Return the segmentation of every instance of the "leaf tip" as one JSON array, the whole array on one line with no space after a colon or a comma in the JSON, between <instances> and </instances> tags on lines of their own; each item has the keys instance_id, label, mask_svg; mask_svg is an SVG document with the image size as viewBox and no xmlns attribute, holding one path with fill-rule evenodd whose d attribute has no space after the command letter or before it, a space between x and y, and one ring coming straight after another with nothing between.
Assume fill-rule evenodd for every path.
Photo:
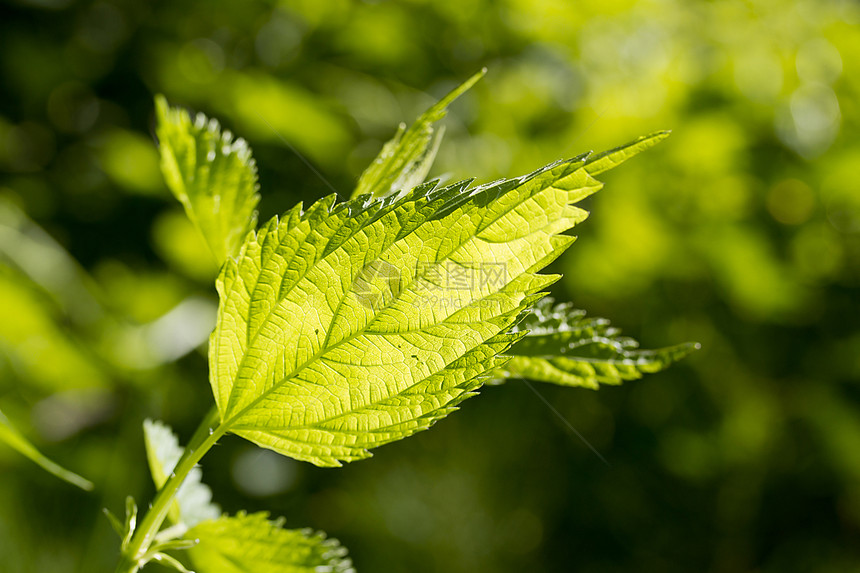
<instances>
[{"instance_id":1,"label":"leaf tip","mask_svg":"<svg viewBox=\"0 0 860 573\"><path fill-rule=\"evenodd\" d=\"M697 342L686 342L670 348L666 350L672 351L674 348L674 352L669 363L679 362L693 353L701 349L701 344Z\"/></svg>"},{"instance_id":2,"label":"leaf tip","mask_svg":"<svg viewBox=\"0 0 860 573\"><path fill-rule=\"evenodd\" d=\"M94 483L80 476L75 475L73 476L68 476L68 481L74 485L85 491L89 492L94 490Z\"/></svg>"},{"instance_id":3,"label":"leaf tip","mask_svg":"<svg viewBox=\"0 0 860 573\"><path fill-rule=\"evenodd\" d=\"M488 69L485 65L477 72L464 82L461 87L462 91L466 91L470 88L487 74Z\"/></svg>"},{"instance_id":4,"label":"leaf tip","mask_svg":"<svg viewBox=\"0 0 860 573\"><path fill-rule=\"evenodd\" d=\"M156 117L158 124L165 124L168 120L170 106L166 97L162 94L156 94L154 97L154 102L156 114Z\"/></svg>"}]
</instances>

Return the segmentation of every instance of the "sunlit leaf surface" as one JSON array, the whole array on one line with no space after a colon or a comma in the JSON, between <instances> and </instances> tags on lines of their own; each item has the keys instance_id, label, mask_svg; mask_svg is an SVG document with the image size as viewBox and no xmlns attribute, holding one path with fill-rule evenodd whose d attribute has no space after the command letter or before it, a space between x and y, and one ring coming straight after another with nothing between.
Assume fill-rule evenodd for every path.
<instances>
[{"instance_id":1,"label":"sunlit leaf surface","mask_svg":"<svg viewBox=\"0 0 860 573\"><path fill-rule=\"evenodd\" d=\"M256 166L246 142L240 138L234 139L229 132L222 132L218 122L199 113L193 120L186 110L169 107L165 99L159 96L155 99L158 122L157 130L162 168L168 186L184 207L188 216L200 231L218 262L223 262L226 257L236 253L247 232L254 228L256 219L255 208L259 201Z\"/></svg>"},{"instance_id":2,"label":"sunlit leaf surface","mask_svg":"<svg viewBox=\"0 0 860 573\"><path fill-rule=\"evenodd\" d=\"M574 240L562 234L588 215L572 204L601 188L589 173L588 155L548 166L524 177L472 188L465 182L444 188L424 185L403 196L368 202L361 200L335 205L333 197L322 199L305 211L300 206L270 221L246 242L237 260L228 260L217 283L221 300L218 323L210 345L211 383L224 429L286 455L327 467L367 457L369 449L410 435L429 426L474 393L504 359L497 356L522 335L507 332L556 277L536 274Z\"/></svg>"},{"instance_id":3,"label":"sunlit leaf surface","mask_svg":"<svg viewBox=\"0 0 860 573\"><path fill-rule=\"evenodd\" d=\"M266 513L245 514L241 513L234 516L224 516L214 521L205 521L189 531L187 537L199 542L189 550L196 572L204 573L354 573L351 560L346 557L347 551L336 539L327 539L324 534L307 529L293 530L283 528L283 520L270 521Z\"/></svg>"}]
</instances>

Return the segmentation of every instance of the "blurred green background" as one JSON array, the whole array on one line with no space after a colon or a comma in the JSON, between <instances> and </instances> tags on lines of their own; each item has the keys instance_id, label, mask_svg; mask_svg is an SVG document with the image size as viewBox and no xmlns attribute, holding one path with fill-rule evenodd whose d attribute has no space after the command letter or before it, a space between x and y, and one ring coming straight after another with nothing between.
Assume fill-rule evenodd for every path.
<instances>
[{"instance_id":1,"label":"blurred green background","mask_svg":"<svg viewBox=\"0 0 860 573\"><path fill-rule=\"evenodd\" d=\"M322 528L348 546L360 572L860 572L860 138L860 7L853 1L517 0L303 1L5 0L0 26L0 408L50 456L97 482L94 494L77 491L0 445L0 572L68 572L112 571L119 545L100 508L121 512L126 493L145 505L154 493L145 463L140 422L148 416L165 420L186 440L211 403L203 344L215 320L214 265L162 181L152 135L154 94L213 116L250 142L261 170L261 220L336 189L348 196L359 174L402 120L406 122L484 65L489 75L452 107L434 175L485 180L520 174L588 149L602 150L659 128L675 134L657 148L603 177L608 186L586 205L593 215L578 228L579 240L554 267L565 274L554 293L618 324L649 347L696 339L704 349L667 372L598 392L539 386L541 393L610 463L605 465L520 382L489 388L429 432L377 450L374 459L327 471L276 456L231 436L203 461L205 476L225 510L270 510L292 526ZM316 176L291 147L308 159L329 183Z\"/></svg>"}]
</instances>

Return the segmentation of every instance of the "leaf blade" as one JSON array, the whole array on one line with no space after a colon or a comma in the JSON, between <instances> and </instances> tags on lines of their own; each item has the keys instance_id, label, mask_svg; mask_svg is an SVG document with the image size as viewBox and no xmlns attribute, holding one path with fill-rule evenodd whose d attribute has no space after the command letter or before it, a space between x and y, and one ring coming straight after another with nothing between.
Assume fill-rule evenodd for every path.
<instances>
[{"instance_id":1,"label":"leaf blade","mask_svg":"<svg viewBox=\"0 0 860 573\"><path fill-rule=\"evenodd\" d=\"M490 370L502 363L496 356L519 337L505 333L538 297L537 293L558 277L535 274L573 241L561 233L587 217L573 204L602 186L583 169L584 158L553 164L521 178L469 189L465 182L439 190L428 184L401 198L365 203L355 201L333 207L334 197L320 200L304 213L298 208L264 225L256 235L251 235L237 261L227 261L217 285L221 299L218 323L210 345L211 382L224 429L283 454L327 467L369 456L368 449L424 430L476 391ZM467 290L447 289L427 276L431 267L412 275L423 261L458 272L498 264L506 275L491 285L488 280ZM390 272L384 277L362 275L369 267ZM359 292L372 284L376 290ZM439 351L427 350L438 342Z\"/></svg>"},{"instance_id":2,"label":"leaf blade","mask_svg":"<svg viewBox=\"0 0 860 573\"><path fill-rule=\"evenodd\" d=\"M197 544L188 550L198 573L316 573L323 571L334 573L355 573L344 547L336 539L327 539L324 534L307 530L284 530L282 520L270 521L266 513L247 514L241 513L234 516L223 516L216 520L201 523L187 533L187 538L198 540Z\"/></svg>"},{"instance_id":3,"label":"leaf blade","mask_svg":"<svg viewBox=\"0 0 860 573\"><path fill-rule=\"evenodd\" d=\"M64 468L51 460L43 454L14 427L5 415L0 410L0 441L2 441L56 477L78 487L83 490L90 491L94 488L94 484L90 481L75 473Z\"/></svg>"},{"instance_id":4,"label":"leaf blade","mask_svg":"<svg viewBox=\"0 0 860 573\"><path fill-rule=\"evenodd\" d=\"M575 309L568 303L554 305L548 296L537 304L530 315L516 328L527 333L507 352L512 359L496 373L496 377L510 379L523 378L560 385L598 389L601 384L617 385L624 382L641 378L646 374L661 371L699 348L697 343L686 343L653 350L639 350L636 340L621 336L620 331L610 326L609 320L598 318L587 318L584 311Z\"/></svg>"},{"instance_id":5,"label":"leaf blade","mask_svg":"<svg viewBox=\"0 0 860 573\"><path fill-rule=\"evenodd\" d=\"M185 209L187 215L204 238L218 264L237 252L248 231L256 226L256 207L259 201L256 165L246 142L240 138L234 139L228 131L222 132L218 122L199 114L193 120L186 110L168 107L165 97L158 95L156 99L157 131L162 171L167 185Z\"/></svg>"},{"instance_id":6,"label":"leaf blade","mask_svg":"<svg viewBox=\"0 0 860 573\"><path fill-rule=\"evenodd\" d=\"M383 197L402 189L407 191L424 182L434 160L444 133L444 128L435 133L433 124L445 117L449 105L469 89L486 74L486 67L448 94L417 118L408 129L402 123L392 139L385 143L379 154L361 175L351 198L366 194L375 197Z\"/></svg>"}]
</instances>

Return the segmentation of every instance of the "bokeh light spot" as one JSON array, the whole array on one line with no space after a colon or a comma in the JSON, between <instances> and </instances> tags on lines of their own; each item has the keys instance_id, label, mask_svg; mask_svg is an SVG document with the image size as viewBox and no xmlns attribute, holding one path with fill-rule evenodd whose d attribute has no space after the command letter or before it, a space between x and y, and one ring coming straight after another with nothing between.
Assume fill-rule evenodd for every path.
<instances>
[{"instance_id":1,"label":"bokeh light spot","mask_svg":"<svg viewBox=\"0 0 860 573\"><path fill-rule=\"evenodd\" d=\"M796 179L786 179L776 184L769 190L766 201L768 212L779 222L788 225L797 225L805 222L810 218L814 210L816 201L814 191L805 183Z\"/></svg>"}]
</instances>

